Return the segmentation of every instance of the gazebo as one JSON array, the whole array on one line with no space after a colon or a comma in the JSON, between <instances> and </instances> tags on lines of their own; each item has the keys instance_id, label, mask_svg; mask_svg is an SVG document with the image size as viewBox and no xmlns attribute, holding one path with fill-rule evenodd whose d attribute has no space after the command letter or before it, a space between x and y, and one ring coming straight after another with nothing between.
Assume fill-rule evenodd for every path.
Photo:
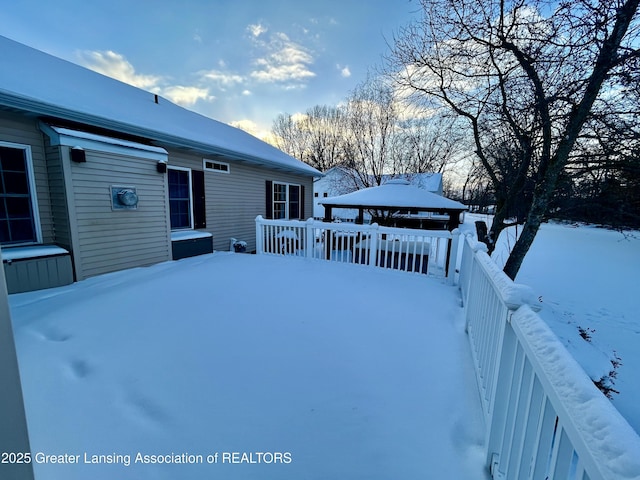
<instances>
[{"instance_id":1,"label":"gazebo","mask_svg":"<svg viewBox=\"0 0 640 480\"><path fill-rule=\"evenodd\" d=\"M466 206L461 203L411 185L406 180L394 179L380 186L363 189L350 193L334 197L326 198L319 202L325 209L324 222L331 222L333 209L337 208L358 209L358 216L355 223L364 224L364 210L387 212L391 214L398 212L407 213L419 212L417 216L402 216L376 220L393 226L429 229L445 228L451 231L459 226L461 213L467 210ZM420 212L428 212L432 215L420 216Z\"/></svg>"}]
</instances>

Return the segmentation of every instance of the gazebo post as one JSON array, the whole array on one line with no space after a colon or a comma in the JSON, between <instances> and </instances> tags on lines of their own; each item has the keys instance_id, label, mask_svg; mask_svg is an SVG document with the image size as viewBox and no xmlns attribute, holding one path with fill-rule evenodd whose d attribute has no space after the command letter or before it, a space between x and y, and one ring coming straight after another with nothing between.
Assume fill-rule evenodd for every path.
<instances>
[{"instance_id":1,"label":"gazebo post","mask_svg":"<svg viewBox=\"0 0 640 480\"><path fill-rule=\"evenodd\" d=\"M452 245L453 240L451 238L447 240L447 248L445 264L445 277L449 277L449 272L451 255Z\"/></svg>"},{"instance_id":2,"label":"gazebo post","mask_svg":"<svg viewBox=\"0 0 640 480\"><path fill-rule=\"evenodd\" d=\"M324 230L324 243L323 241L324 247L325 257L326 261L331 259L331 249L330 251L332 240L332 230L328 228ZM323 222L327 223L331 223L332 219L332 206L324 205L323 206L325 210L325 214Z\"/></svg>"},{"instance_id":3,"label":"gazebo post","mask_svg":"<svg viewBox=\"0 0 640 480\"><path fill-rule=\"evenodd\" d=\"M332 220L332 206L328 205L323 205L325 212L323 222L331 222Z\"/></svg>"},{"instance_id":4,"label":"gazebo post","mask_svg":"<svg viewBox=\"0 0 640 480\"><path fill-rule=\"evenodd\" d=\"M448 231L452 232L455 229L459 227L459 219L460 213L456 211L448 211L449 219L447 226Z\"/></svg>"},{"instance_id":5,"label":"gazebo post","mask_svg":"<svg viewBox=\"0 0 640 480\"><path fill-rule=\"evenodd\" d=\"M358 224L362 225L364 222L364 208L360 207L358 210L358 215L356 220L356 224Z\"/></svg>"}]
</instances>

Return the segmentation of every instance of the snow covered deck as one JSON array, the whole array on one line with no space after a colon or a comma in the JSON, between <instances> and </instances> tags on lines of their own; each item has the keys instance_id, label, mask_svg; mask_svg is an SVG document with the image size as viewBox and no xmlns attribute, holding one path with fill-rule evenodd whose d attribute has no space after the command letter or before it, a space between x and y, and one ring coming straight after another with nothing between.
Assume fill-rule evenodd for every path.
<instances>
[{"instance_id":1,"label":"snow covered deck","mask_svg":"<svg viewBox=\"0 0 640 480\"><path fill-rule=\"evenodd\" d=\"M247 479L405 479L444 478L485 479L483 416L457 288L445 284L445 279L297 258L220 253L101 276L58 289L14 295L10 299L33 453L77 458L80 463L34 463L38 480L64 479ZM141 460L167 460L174 463L135 463L138 452ZM175 463L181 460L196 460L194 464Z\"/></svg>"}]
</instances>

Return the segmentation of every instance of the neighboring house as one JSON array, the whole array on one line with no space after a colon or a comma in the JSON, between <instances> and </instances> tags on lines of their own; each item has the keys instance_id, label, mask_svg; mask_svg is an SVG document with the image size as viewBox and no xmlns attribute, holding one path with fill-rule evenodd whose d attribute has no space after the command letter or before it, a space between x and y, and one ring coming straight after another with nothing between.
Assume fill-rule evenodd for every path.
<instances>
[{"instance_id":1,"label":"neighboring house","mask_svg":"<svg viewBox=\"0 0 640 480\"><path fill-rule=\"evenodd\" d=\"M255 216L303 219L312 213L312 179L322 173L240 130L179 107L165 99L2 37L0 39L0 240L8 286L11 293L55 286L100 274L229 248L230 238L247 241L249 251L255 249Z\"/></svg>"},{"instance_id":2,"label":"neighboring house","mask_svg":"<svg viewBox=\"0 0 640 480\"><path fill-rule=\"evenodd\" d=\"M314 194L314 218L320 219L324 218L324 208L319 203L322 199L346 194L367 187L367 185L363 185L361 181L357 181L358 176L350 172L348 168L337 166L326 171L324 176L316 179L313 184ZM382 185L393 178L407 180L412 185L442 196L443 194L442 173L412 173L414 174L384 175L382 179ZM358 214L358 211L353 209L342 209L336 212L338 218L347 221L354 221ZM368 220L370 215L366 215Z\"/></svg>"}]
</instances>

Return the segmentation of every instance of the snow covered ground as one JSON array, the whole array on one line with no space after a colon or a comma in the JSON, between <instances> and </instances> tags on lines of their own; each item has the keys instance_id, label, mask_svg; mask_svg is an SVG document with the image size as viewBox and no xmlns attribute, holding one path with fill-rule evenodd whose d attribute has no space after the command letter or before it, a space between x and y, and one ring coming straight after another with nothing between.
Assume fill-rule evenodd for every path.
<instances>
[{"instance_id":1,"label":"snow covered ground","mask_svg":"<svg viewBox=\"0 0 640 480\"><path fill-rule=\"evenodd\" d=\"M523 264L516 280L534 288L542 309L539 313L578 361L592 379L597 380L614 370L617 376L612 386L620 394L612 393L612 402L636 431L640 434L640 375L640 321L637 285L640 265L640 231L622 233L592 226L545 223L541 228ZM515 226L502 233L493 257L499 265L503 265L516 238ZM478 219L489 221L485 216L468 216L466 229ZM615 370L612 364L618 358L621 363ZM588 341L579 334L582 329Z\"/></svg>"},{"instance_id":2,"label":"snow covered ground","mask_svg":"<svg viewBox=\"0 0 640 480\"><path fill-rule=\"evenodd\" d=\"M37 480L176 479L360 479L373 480L441 478L485 479L483 452L484 426L457 289L423 276L304 259L219 253L106 275L61 288L10 296L10 300ZM203 461L195 464L175 463L180 460ZM161 459L174 463L144 463Z\"/></svg>"}]
</instances>

